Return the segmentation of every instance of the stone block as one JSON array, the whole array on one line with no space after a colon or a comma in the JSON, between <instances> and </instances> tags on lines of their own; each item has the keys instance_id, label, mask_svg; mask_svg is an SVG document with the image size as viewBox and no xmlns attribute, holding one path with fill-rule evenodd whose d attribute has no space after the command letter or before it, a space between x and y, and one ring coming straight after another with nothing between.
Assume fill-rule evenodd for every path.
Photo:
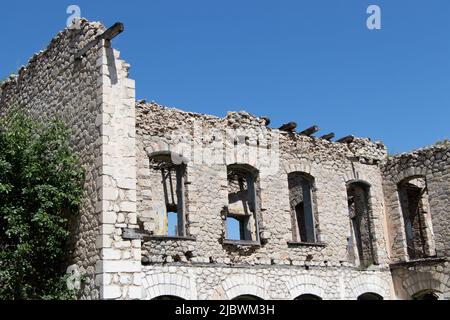
<instances>
[{"instance_id":1,"label":"stone block","mask_svg":"<svg viewBox=\"0 0 450 320\"><path fill-rule=\"evenodd\" d=\"M106 212L104 212L100 214L100 223L105 224L115 224L117 220L117 213L110 211Z\"/></svg>"},{"instance_id":2,"label":"stone block","mask_svg":"<svg viewBox=\"0 0 450 320\"><path fill-rule=\"evenodd\" d=\"M122 291L120 286L112 285L105 285L101 290L101 298L104 299L117 299L121 298L122 294Z\"/></svg>"},{"instance_id":3,"label":"stone block","mask_svg":"<svg viewBox=\"0 0 450 320\"><path fill-rule=\"evenodd\" d=\"M131 273L136 272L140 272L141 270L141 262L139 261L128 261L121 260L117 261L103 261L103 272L110 273L120 272L124 273L131 272Z\"/></svg>"},{"instance_id":4,"label":"stone block","mask_svg":"<svg viewBox=\"0 0 450 320\"><path fill-rule=\"evenodd\" d=\"M120 260L122 256L122 254L120 250L108 248L105 248L101 250L101 258L105 260Z\"/></svg>"},{"instance_id":5,"label":"stone block","mask_svg":"<svg viewBox=\"0 0 450 320\"><path fill-rule=\"evenodd\" d=\"M96 248L99 249L106 248L110 248L112 244L112 238L108 235L101 235L97 236L96 244Z\"/></svg>"}]
</instances>

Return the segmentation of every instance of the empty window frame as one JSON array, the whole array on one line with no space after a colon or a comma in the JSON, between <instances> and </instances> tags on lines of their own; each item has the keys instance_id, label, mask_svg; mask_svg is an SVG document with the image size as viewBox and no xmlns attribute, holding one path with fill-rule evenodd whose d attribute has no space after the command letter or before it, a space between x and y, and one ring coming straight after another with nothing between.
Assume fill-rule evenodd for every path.
<instances>
[{"instance_id":1,"label":"empty window frame","mask_svg":"<svg viewBox=\"0 0 450 320\"><path fill-rule=\"evenodd\" d=\"M259 242L259 225L258 220L259 212L258 195L259 191L258 174L257 170L247 165L229 165L227 169L228 202L226 222L227 226L226 231L226 240L243 241Z\"/></svg>"},{"instance_id":2,"label":"empty window frame","mask_svg":"<svg viewBox=\"0 0 450 320\"><path fill-rule=\"evenodd\" d=\"M410 259L416 259L423 258L435 255L433 235L431 218L428 199L428 189L425 177L417 177L406 179L398 185L399 198L403 216L405 229L407 252Z\"/></svg>"},{"instance_id":3,"label":"empty window frame","mask_svg":"<svg viewBox=\"0 0 450 320\"><path fill-rule=\"evenodd\" d=\"M347 185L348 208L351 221L351 241L349 241L350 246L349 248L350 254L358 263L360 268L365 268L377 263L374 241L375 241L371 206L370 199L370 187L368 184L361 182L353 182Z\"/></svg>"},{"instance_id":4,"label":"empty window frame","mask_svg":"<svg viewBox=\"0 0 450 320\"><path fill-rule=\"evenodd\" d=\"M306 243L317 243L317 238L316 222L313 190L313 178L307 174L296 172L288 174L289 197L293 228L293 235L294 241Z\"/></svg>"},{"instance_id":5,"label":"empty window frame","mask_svg":"<svg viewBox=\"0 0 450 320\"><path fill-rule=\"evenodd\" d=\"M185 205L185 194L184 185L186 169L184 164L178 165L173 164L170 154L164 154L155 156L150 158L150 165L151 175L156 179L153 181L159 181L160 183L152 186L152 195L156 217L154 235L163 236L186 236Z\"/></svg>"}]
</instances>

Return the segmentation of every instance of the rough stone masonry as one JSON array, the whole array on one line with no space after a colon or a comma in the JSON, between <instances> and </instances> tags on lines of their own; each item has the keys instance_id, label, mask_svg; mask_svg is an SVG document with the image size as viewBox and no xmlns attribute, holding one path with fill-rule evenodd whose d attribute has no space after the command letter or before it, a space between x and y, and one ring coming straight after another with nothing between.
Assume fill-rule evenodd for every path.
<instances>
[{"instance_id":1,"label":"rough stone masonry","mask_svg":"<svg viewBox=\"0 0 450 320\"><path fill-rule=\"evenodd\" d=\"M100 24L82 20L80 29L65 29L54 38L45 50L33 56L29 63L0 86L0 116L21 106L38 119L60 118L72 131L72 147L79 155L86 172L85 195L79 218L73 224L69 266L77 266L86 279L78 295L83 299L449 299L450 187L450 145L446 143L395 156L389 156L383 143L351 137L331 142L333 135L314 136L318 128L313 127L298 133L294 122L279 128L271 128L269 119L242 112L231 112L224 118L187 112L135 100L135 82L128 77L129 66L104 36L106 28Z\"/></svg>"}]
</instances>

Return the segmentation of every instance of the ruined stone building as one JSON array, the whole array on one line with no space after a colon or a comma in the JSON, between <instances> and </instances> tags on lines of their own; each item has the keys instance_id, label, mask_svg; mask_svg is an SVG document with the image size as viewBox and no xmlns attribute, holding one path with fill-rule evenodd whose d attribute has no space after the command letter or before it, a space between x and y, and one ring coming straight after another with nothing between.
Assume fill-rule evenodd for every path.
<instances>
[{"instance_id":1,"label":"ruined stone building","mask_svg":"<svg viewBox=\"0 0 450 320\"><path fill-rule=\"evenodd\" d=\"M352 137L334 140L333 134L318 135L316 127L298 131L294 122L279 128L270 128L270 119L241 112L231 112L224 118L181 111L142 101L135 102L135 82L128 77L129 66L111 46L111 39L122 30L120 23L107 30L100 24L82 20L80 29L67 29L59 33L43 51L33 56L27 65L0 86L0 114L5 114L15 106L22 106L36 118L44 121L56 117L64 121L72 131L72 146L80 157L86 172L84 200L79 217L73 225L69 265L76 265L86 278L80 291L81 299L332 299L450 299L450 147L446 143L395 156L389 156L383 143Z\"/></svg>"}]
</instances>

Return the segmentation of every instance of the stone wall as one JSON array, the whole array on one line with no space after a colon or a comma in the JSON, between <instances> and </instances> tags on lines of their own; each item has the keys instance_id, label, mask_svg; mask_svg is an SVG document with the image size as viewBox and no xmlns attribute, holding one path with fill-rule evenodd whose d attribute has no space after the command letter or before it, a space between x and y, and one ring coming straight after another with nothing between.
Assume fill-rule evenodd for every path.
<instances>
[{"instance_id":1,"label":"stone wall","mask_svg":"<svg viewBox=\"0 0 450 320\"><path fill-rule=\"evenodd\" d=\"M243 295L251 295L264 300L292 300L306 294L314 295L326 300L354 300L364 293L374 293L386 299L392 299L391 280L389 272L384 273L365 271L359 271L338 267L305 269L296 267L276 266L238 267L205 265L199 266L169 266L152 266L144 267L143 283L144 299L148 300L163 296L175 296L183 299L200 300L230 300Z\"/></svg>"},{"instance_id":2,"label":"stone wall","mask_svg":"<svg viewBox=\"0 0 450 320\"><path fill-rule=\"evenodd\" d=\"M384 146L365 139L356 139L352 144L338 143L265 128L265 120L245 113L229 113L225 119L165 108L155 104L137 103L137 204L138 220L156 214L152 208L153 185L149 168L149 153L160 151L181 152L178 146L182 145L183 156L192 160L187 163L186 184L188 199L186 204L187 238L179 239L149 237L143 247L143 261L145 270L162 270L163 266L183 264L183 268L200 264L207 265L200 270L207 270L216 277L220 278L225 270L233 275L243 268L261 270L275 277L278 268L283 268L301 276L306 268L317 270L317 275L327 273L330 277L339 270L354 273L349 279L359 274L358 265L349 259L348 242L351 232L347 198L347 183L351 181L364 181L370 185L370 192L374 230L375 248L378 264L370 267L369 273L384 278L389 274L387 254L386 250L384 204L381 173L377 164L387 155ZM215 159L231 158L228 154L222 157L211 151L228 143L225 130L237 128L248 132L268 130L272 137L272 149L278 149L276 170L261 170L260 183L261 218L259 222L261 239L261 246L249 246L230 244L224 240L225 223L223 209L228 206L227 175L227 164L232 164L235 159L229 162L210 160ZM288 173L302 172L314 178L319 244L302 244L294 241L294 236L289 198ZM245 154L250 143L244 143L251 138L231 146ZM201 282L196 286L199 293L212 287ZM388 284L384 288L383 297L390 298L390 288ZM348 296L336 289L330 295L336 294L335 298ZM192 135L197 143L189 148L189 139ZM266 142L262 140L256 143L262 146ZM280 293L280 299L289 297ZM250 156L246 163L253 163ZM202 299L210 294L204 293Z\"/></svg>"},{"instance_id":3,"label":"stone wall","mask_svg":"<svg viewBox=\"0 0 450 320\"><path fill-rule=\"evenodd\" d=\"M450 300L450 263L447 258L429 259L425 261L420 261L413 263L401 263L391 266L395 292L395 296L399 299L408 300L414 298L419 294L428 293L433 293L437 298L442 299Z\"/></svg>"},{"instance_id":4,"label":"stone wall","mask_svg":"<svg viewBox=\"0 0 450 320\"><path fill-rule=\"evenodd\" d=\"M33 56L26 67L21 68L17 76L5 82L0 88L0 113L4 114L13 108L22 107L36 118L44 122L55 118L63 121L72 132L71 144L79 156L86 173L84 198L79 218L72 226L73 242L71 246L71 261L76 262L82 273L87 276L87 283L83 290L82 297L96 299L100 297L98 289L95 285L95 265L100 255L95 245L99 223L95 214L99 201L100 176L99 167L101 160L101 128L97 120L101 115L102 111L99 107L98 96L98 88L99 68L97 64L98 56L97 52L98 46L92 49L82 61L74 61L74 54L105 30L99 23L89 23L83 21L80 30L71 30L67 29L57 35L45 50Z\"/></svg>"},{"instance_id":5,"label":"stone wall","mask_svg":"<svg viewBox=\"0 0 450 320\"><path fill-rule=\"evenodd\" d=\"M109 41L97 39L106 29L99 23L93 23L82 20L80 29L66 29L55 37L46 49L33 57L26 66L19 71L19 75L2 84L0 94L0 115L19 107L43 122L56 118L63 121L72 132L71 145L80 158L86 173L84 198L79 217L72 225L72 237L69 263L76 263L86 280L79 297L85 299L141 298L140 283L140 241L123 241L121 234L123 227L136 228L136 199L135 136L135 82L127 78L129 65L119 59L119 52L111 48ZM95 39L94 45L81 60L75 59L75 54Z\"/></svg>"},{"instance_id":6,"label":"stone wall","mask_svg":"<svg viewBox=\"0 0 450 320\"><path fill-rule=\"evenodd\" d=\"M102 179L100 198L100 205L98 209L101 226L97 240L97 247L100 251L101 260L97 262L96 269L101 290L101 299L141 299L141 242L137 240L124 240L121 233L124 228L137 228L136 201L136 169L135 146L135 81L128 78L128 71L130 67L125 61L119 59L120 53L106 45L100 50L99 63L101 70L99 81L101 92L100 99L103 112L99 121L102 125L102 158L100 172Z\"/></svg>"},{"instance_id":7,"label":"stone wall","mask_svg":"<svg viewBox=\"0 0 450 320\"><path fill-rule=\"evenodd\" d=\"M425 290L435 291L438 296L449 299L449 265L448 258L450 250L450 223L449 219L450 211L450 144L446 143L391 157L382 165L383 183L388 220L388 227L389 245L392 261L396 263L392 266L392 270L396 291L400 298L411 299L413 295ZM424 178L427 186L427 208L425 212L426 218L432 221L427 231L430 235L427 239L427 251L430 256L419 259L411 259L408 253L405 229L404 214L399 195L399 184L412 178Z\"/></svg>"},{"instance_id":8,"label":"stone wall","mask_svg":"<svg viewBox=\"0 0 450 320\"><path fill-rule=\"evenodd\" d=\"M390 250L394 261L406 261L407 257L404 222L398 192L398 184L406 179L418 177L425 177L428 187L428 198L432 223L436 253L439 257L449 256L450 249L449 245L450 241L450 222L448 218L450 213L450 144L445 144L422 149L409 153L402 154L388 159L382 166L383 174L383 185L385 192L387 210L387 214L389 218L389 224Z\"/></svg>"}]
</instances>

